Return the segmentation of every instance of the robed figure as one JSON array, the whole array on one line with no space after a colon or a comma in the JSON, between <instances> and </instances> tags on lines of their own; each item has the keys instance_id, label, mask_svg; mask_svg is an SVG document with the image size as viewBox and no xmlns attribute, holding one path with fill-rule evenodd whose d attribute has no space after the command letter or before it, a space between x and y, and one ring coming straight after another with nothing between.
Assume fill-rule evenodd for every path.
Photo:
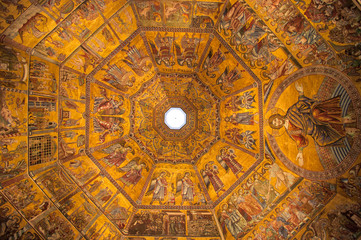
<instances>
[{"instance_id":1,"label":"robed figure","mask_svg":"<svg viewBox=\"0 0 361 240\"><path fill-rule=\"evenodd\" d=\"M176 191L177 193L181 192L182 198L181 206L186 201L192 203L194 199L195 193L194 184L190 177L192 175L188 172L187 171L184 175L183 179L180 174L177 177L177 187Z\"/></svg>"},{"instance_id":2,"label":"robed figure","mask_svg":"<svg viewBox=\"0 0 361 240\"><path fill-rule=\"evenodd\" d=\"M219 154L218 156L217 154L217 160L221 165L228 173L229 169L238 177L239 172L240 173L244 173L243 168L243 167L236 159L237 156L235 155L234 150L228 147L224 147L220 149Z\"/></svg>"},{"instance_id":3,"label":"robed figure","mask_svg":"<svg viewBox=\"0 0 361 240\"><path fill-rule=\"evenodd\" d=\"M211 183L218 197L219 192L221 191L225 191L224 188L224 184L217 174L219 174L218 167L215 165L212 164L215 162L211 161L207 163L206 163L204 167L205 168L201 170L202 177L208 189L210 184Z\"/></svg>"},{"instance_id":4,"label":"robed figure","mask_svg":"<svg viewBox=\"0 0 361 240\"><path fill-rule=\"evenodd\" d=\"M162 171L159 175L158 177L154 177L151 182L148 190L146 194L147 195L151 194L153 191L153 195L150 205L152 205L154 201L159 201L160 206L161 205L163 204L162 202L167 194L167 191L169 183L168 182L166 178L167 173L164 171Z\"/></svg>"},{"instance_id":5,"label":"robed figure","mask_svg":"<svg viewBox=\"0 0 361 240\"><path fill-rule=\"evenodd\" d=\"M295 141L299 152L296 159L301 167L303 164L303 156L302 152L304 148L308 146L309 142L307 135L311 136L314 139L315 143L322 147L327 146L343 146L342 140L346 135L347 132L354 129L344 128L343 123L350 123L350 120L342 117L342 110L340 106L340 95L323 101L317 101L304 96L303 91L303 86L296 83L295 86L299 94L298 101L290 107L285 115L275 114L269 117L269 126L274 129L279 129L284 126L288 135Z\"/></svg>"},{"instance_id":6,"label":"robed figure","mask_svg":"<svg viewBox=\"0 0 361 240\"><path fill-rule=\"evenodd\" d=\"M121 177L117 180L119 180L124 184L123 187L133 185L132 189L141 179L142 177L142 171L145 167L148 172L148 168L144 162L139 162L140 158L138 157L136 157L123 167L118 170L126 173Z\"/></svg>"}]
</instances>

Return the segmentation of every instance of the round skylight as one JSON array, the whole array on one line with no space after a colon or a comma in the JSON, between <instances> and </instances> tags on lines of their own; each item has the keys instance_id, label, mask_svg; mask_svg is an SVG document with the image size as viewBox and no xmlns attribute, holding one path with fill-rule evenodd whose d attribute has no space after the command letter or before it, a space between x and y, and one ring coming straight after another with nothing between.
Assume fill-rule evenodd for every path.
<instances>
[{"instance_id":1,"label":"round skylight","mask_svg":"<svg viewBox=\"0 0 361 240\"><path fill-rule=\"evenodd\" d=\"M176 129L174 130L181 129L186 123L186 113L180 108L170 108L165 114L164 123L171 129Z\"/></svg>"}]
</instances>

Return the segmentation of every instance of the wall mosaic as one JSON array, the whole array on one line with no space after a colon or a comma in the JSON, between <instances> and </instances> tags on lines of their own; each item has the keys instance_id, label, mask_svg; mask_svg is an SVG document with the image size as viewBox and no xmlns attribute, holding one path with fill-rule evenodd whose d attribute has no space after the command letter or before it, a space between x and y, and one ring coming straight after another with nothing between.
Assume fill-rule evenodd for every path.
<instances>
[{"instance_id":1,"label":"wall mosaic","mask_svg":"<svg viewBox=\"0 0 361 240\"><path fill-rule=\"evenodd\" d=\"M357 239L361 237L360 140L360 26L361 12L351 0L333 1L306 1L214 0L193 1L139 0L58 0L54 1L0 0L0 239L177 240L276 239ZM185 111L186 124L178 130L169 128L165 122L165 113L173 106Z\"/></svg>"}]
</instances>

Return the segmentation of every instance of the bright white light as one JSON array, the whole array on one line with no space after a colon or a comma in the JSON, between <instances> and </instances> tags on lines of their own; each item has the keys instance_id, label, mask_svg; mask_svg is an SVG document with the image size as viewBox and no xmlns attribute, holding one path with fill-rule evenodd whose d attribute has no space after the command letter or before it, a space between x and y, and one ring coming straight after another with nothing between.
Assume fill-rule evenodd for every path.
<instances>
[{"instance_id":1,"label":"bright white light","mask_svg":"<svg viewBox=\"0 0 361 240\"><path fill-rule=\"evenodd\" d=\"M171 129L181 129L186 123L186 113L180 108L170 108L165 114L165 124Z\"/></svg>"}]
</instances>

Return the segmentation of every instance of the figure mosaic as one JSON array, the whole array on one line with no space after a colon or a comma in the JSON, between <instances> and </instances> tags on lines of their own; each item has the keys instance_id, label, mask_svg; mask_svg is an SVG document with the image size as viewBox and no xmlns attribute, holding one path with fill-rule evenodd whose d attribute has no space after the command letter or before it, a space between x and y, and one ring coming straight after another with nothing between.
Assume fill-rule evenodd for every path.
<instances>
[{"instance_id":1,"label":"figure mosaic","mask_svg":"<svg viewBox=\"0 0 361 240\"><path fill-rule=\"evenodd\" d=\"M196 38L194 34L190 38L187 32L182 38L181 41L181 46L179 46L176 42L175 44L177 59L177 61L180 66L184 66L185 65L189 68L193 68L197 66L197 62L196 61L198 60L197 47L202 39L200 38Z\"/></svg>"},{"instance_id":2,"label":"figure mosaic","mask_svg":"<svg viewBox=\"0 0 361 240\"><path fill-rule=\"evenodd\" d=\"M179 1L181 2L165 2L164 5L164 18L168 23L171 22L189 22L190 20L192 10L192 6L189 2L183 1Z\"/></svg>"},{"instance_id":3,"label":"figure mosaic","mask_svg":"<svg viewBox=\"0 0 361 240\"><path fill-rule=\"evenodd\" d=\"M250 109L255 108L252 104L255 103L255 96L253 93L253 91L249 91L245 92L241 95L230 97L232 98L228 101L226 103L225 107L235 112L236 112L242 109L242 108L246 109Z\"/></svg>"},{"instance_id":4,"label":"figure mosaic","mask_svg":"<svg viewBox=\"0 0 361 240\"><path fill-rule=\"evenodd\" d=\"M162 37L158 32L154 40L154 43L150 41L150 44L155 61L158 65L164 64L167 67L172 67L175 63L175 58L174 54L172 50L173 47L174 37L167 36L167 34L166 34Z\"/></svg>"},{"instance_id":5,"label":"figure mosaic","mask_svg":"<svg viewBox=\"0 0 361 240\"><path fill-rule=\"evenodd\" d=\"M277 163L273 162L272 164L265 164L264 168L268 169L269 173L269 181L271 181L276 178L275 189L280 189L280 188L282 184L287 187L288 190L291 190L291 187L296 180L296 177L294 176L290 173L281 169Z\"/></svg>"},{"instance_id":6,"label":"figure mosaic","mask_svg":"<svg viewBox=\"0 0 361 240\"><path fill-rule=\"evenodd\" d=\"M129 152L133 154L134 156L134 151L131 146L127 146L125 141L120 142L122 143L118 143L108 147L102 150L102 152L109 154L101 159L110 167L113 166L120 167L121 164L126 160L127 160L127 155Z\"/></svg>"},{"instance_id":7,"label":"figure mosaic","mask_svg":"<svg viewBox=\"0 0 361 240\"><path fill-rule=\"evenodd\" d=\"M298 151L296 158L300 166L303 166L303 149L309 145L309 141L307 136L311 136L317 145L322 147L327 146L343 146L342 139L348 134L360 131L356 129L344 127L343 124L355 121L349 118L341 117L342 110L340 106L340 95L323 101L318 101L309 98L304 95L302 84L295 83L295 87L299 94L298 102L297 102L290 107L285 115L277 114L270 116L268 122L271 128L278 129L285 127L287 133L293 141L295 141Z\"/></svg>"},{"instance_id":8,"label":"figure mosaic","mask_svg":"<svg viewBox=\"0 0 361 240\"><path fill-rule=\"evenodd\" d=\"M232 124L237 126L238 124L247 125L253 125L258 123L259 122L255 120L255 116L259 114L258 113L244 112L240 113L234 113L228 117L225 117L224 121L228 122L232 123Z\"/></svg>"},{"instance_id":9,"label":"figure mosaic","mask_svg":"<svg viewBox=\"0 0 361 240\"><path fill-rule=\"evenodd\" d=\"M217 160L224 169L228 172L229 170L230 169L237 178L239 178L238 174L243 173L244 173L243 168L243 166L237 161L237 157L235 153L234 149L231 148L227 146L228 147L224 147L219 150L219 153L216 158L217 158Z\"/></svg>"},{"instance_id":10,"label":"figure mosaic","mask_svg":"<svg viewBox=\"0 0 361 240\"><path fill-rule=\"evenodd\" d=\"M186 233L186 224L185 213L178 211L150 211L142 210L135 214L131 223L129 227L129 234L133 235L150 236L184 236Z\"/></svg>"},{"instance_id":11,"label":"figure mosaic","mask_svg":"<svg viewBox=\"0 0 361 240\"><path fill-rule=\"evenodd\" d=\"M142 77L146 73L152 68L151 57L145 54L144 51L134 46L130 46L128 50L126 50L127 56L128 57L125 57L123 61L139 76Z\"/></svg>"},{"instance_id":12,"label":"figure mosaic","mask_svg":"<svg viewBox=\"0 0 361 240\"><path fill-rule=\"evenodd\" d=\"M265 208L274 202L274 201L280 194L276 191L275 187L271 184L270 180L272 180L272 178L268 179L266 178L262 175L256 172L253 176L253 181L250 185L250 190L252 194L257 200L261 205L263 209Z\"/></svg>"},{"instance_id":13,"label":"figure mosaic","mask_svg":"<svg viewBox=\"0 0 361 240\"><path fill-rule=\"evenodd\" d=\"M75 238L75 234L72 226L65 218L60 216L60 213L55 212L51 212L51 213L40 220L36 227L37 227L40 233L47 239L57 239L70 240Z\"/></svg>"},{"instance_id":14,"label":"figure mosaic","mask_svg":"<svg viewBox=\"0 0 361 240\"><path fill-rule=\"evenodd\" d=\"M15 143L15 139L11 139L12 141L8 141L0 140L1 149L0 150L0 181L1 181L14 177L19 174L26 170L27 165L25 159L20 158L24 158L26 153L27 153L27 144L24 140L18 144L14 150L9 150L9 148L8 144L10 144L13 140ZM21 159L20 161L18 160Z\"/></svg>"},{"instance_id":15,"label":"figure mosaic","mask_svg":"<svg viewBox=\"0 0 361 240\"><path fill-rule=\"evenodd\" d=\"M239 70L238 67L238 63L236 67L235 67L231 70L230 71L228 66L227 66L224 71L218 78L216 81L216 84L219 85L221 90L226 93L230 93L231 91L234 87L234 82L238 81L238 80L243 78L244 77L240 74L246 70Z\"/></svg>"},{"instance_id":16,"label":"figure mosaic","mask_svg":"<svg viewBox=\"0 0 361 240\"><path fill-rule=\"evenodd\" d=\"M108 97L105 89L101 88L101 93L102 97L95 97L93 111L94 115L94 132L101 133L99 136L99 140L102 144L104 142L107 135L109 134L121 136L123 135L123 128L121 125L125 122L124 118L120 117L125 111L125 109L120 107L124 104L123 103L124 98L119 94L116 101L116 96L112 96Z\"/></svg>"},{"instance_id":17,"label":"figure mosaic","mask_svg":"<svg viewBox=\"0 0 361 240\"><path fill-rule=\"evenodd\" d=\"M126 91L134 85L135 79L134 75L131 71L127 72L124 68L120 67L119 67L115 64L111 64L113 65L109 65L109 67L106 71L107 73L103 79L103 81L104 81L110 84L116 88L123 91Z\"/></svg>"},{"instance_id":18,"label":"figure mosaic","mask_svg":"<svg viewBox=\"0 0 361 240\"><path fill-rule=\"evenodd\" d=\"M132 189L134 188L136 184L140 181L143 176L142 173L143 169L146 169L147 173L150 170L144 161L140 161L140 157L136 157L127 164L121 168L117 169L122 172L126 172L123 176L117 179L118 180L119 180L123 183L123 187L133 185Z\"/></svg>"},{"instance_id":19,"label":"figure mosaic","mask_svg":"<svg viewBox=\"0 0 361 240\"><path fill-rule=\"evenodd\" d=\"M205 185L206 183L207 188L209 188L210 183L211 183L217 195L217 197L219 196L219 192L225 192L224 185L224 184L218 175L219 173L217 165L216 166L212 160L204 165L204 168L200 171L203 178Z\"/></svg>"},{"instance_id":20,"label":"figure mosaic","mask_svg":"<svg viewBox=\"0 0 361 240\"><path fill-rule=\"evenodd\" d=\"M195 185L191 178L190 179L191 173L189 172L185 172L183 178L181 174L178 174L177 177L177 187L176 191L177 193L181 192L182 199L181 204L182 205L185 203L183 202L188 202L191 204L193 204L195 193L196 195L195 189Z\"/></svg>"},{"instance_id":21,"label":"figure mosaic","mask_svg":"<svg viewBox=\"0 0 361 240\"><path fill-rule=\"evenodd\" d=\"M326 212L324 216L314 219L312 223L308 226L306 230L303 234L301 239L333 239L358 239L361 235L361 208L360 204L345 203L347 204L338 204L332 209Z\"/></svg>"},{"instance_id":22,"label":"figure mosaic","mask_svg":"<svg viewBox=\"0 0 361 240\"><path fill-rule=\"evenodd\" d=\"M154 201L158 201L160 205L164 204L162 203L167 195L167 194L169 183L167 179L167 176L170 174L165 171L163 171L158 174L156 174L150 184L147 192L146 195L150 195L153 191L153 195L150 205L152 205Z\"/></svg>"},{"instance_id":23,"label":"figure mosaic","mask_svg":"<svg viewBox=\"0 0 361 240\"><path fill-rule=\"evenodd\" d=\"M30 33L35 37L39 39L46 34L49 30L47 26L48 20L46 16L40 13L36 13L35 15L31 17L20 27L18 31L21 41L21 43L24 43L24 33Z\"/></svg>"},{"instance_id":24,"label":"figure mosaic","mask_svg":"<svg viewBox=\"0 0 361 240\"><path fill-rule=\"evenodd\" d=\"M119 203L119 199L117 199L107 208L106 213L109 218L114 222L115 222L117 226L121 229L124 229L126 225L126 223L131 213L130 208L127 209L121 205L124 203L120 202Z\"/></svg>"},{"instance_id":25,"label":"figure mosaic","mask_svg":"<svg viewBox=\"0 0 361 240\"><path fill-rule=\"evenodd\" d=\"M70 193L74 188L74 184L63 170L59 168L54 168L40 176L37 180L38 184L43 186L50 194L52 196L57 200L59 201L60 200Z\"/></svg>"},{"instance_id":26,"label":"figure mosaic","mask_svg":"<svg viewBox=\"0 0 361 240\"><path fill-rule=\"evenodd\" d=\"M209 77L214 78L216 77L216 72L220 71L219 67L226 58L225 54L227 54L221 51L221 45L220 45L215 53L213 53L213 48L210 48L210 50L203 64L203 71L206 71L206 75Z\"/></svg>"},{"instance_id":27,"label":"figure mosaic","mask_svg":"<svg viewBox=\"0 0 361 240\"><path fill-rule=\"evenodd\" d=\"M76 159L74 159L69 161L69 167L67 167L67 169L70 175L72 175L76 180L82 184L86 183L87 181L97 174L97 170L93 168L89 167L86 167L86 164L84 164L84 160Z\"/></svg>"},{"instance_id":28,"label":"figure mosaic","mask_svg":"<svg viewBox=\"0 0 361 240\"><path fill-rule=\"evenodd\" d=\"M0 225L1 223L0 239L20 239L24 240L27 239L40 240L40 237L38 235L28 231L29 227L28 225L22 226L21 225L23 220L21 216L10 208L9 206L5 205L4 205L0 207Z\"/></svg>"},{"instance_id":29,"label":"figure mosaic","mask_svg":"<svg viewBox=\"0 0 361 240\"><path fill-rule=\"evenodd\" d=\"M22 129L24 123L26 123L26 119L21 119L20 116L20 112L21 108L19 109L11 109L11 105L16 104L15 99L11 98L16 96L7 91L3 90L0 87L0 136L7 137L9 137L19 135L19 133ZM23 100L19 98L20 102Z\"/></svg>"},{"instance_id":30,"label":"figure mosaic","mask_svg":"<svg viewBox=\"0 0 361 240\"><path fill-rule=\"evenodd\" d=\"M253 232L254 235L262 234L259 229L265 229L268 236L271 232L273 236L281 237L281 239L288 239L296 233L295 229L299 229L312 219L314 215L318 213L335 195L335 185L329 183L313 181L315 182L305 181L298 186L297 189L280 204L278 206L272 214L265 219L263 221L259 226L264 226Z\"/></svg>"},{"instance_id":31,"label":"figure mosaic","mask_svg":"<svg viewBox=\"0 0 361 240\"><path fill-rule=\"evenodd\" d=\"M25 86L27 81L28 73L28 65L26 59L13 49L7 46L0 45L0 86L15 88Z\"/></svg>"},{"instance_id":32,"label":"figure mosaic","mask_svg":"<svg viewBox=\"0 0 361 240\"><path fill-rule=\"evenodd\" d=\"M350 198L354 199L359 202L361 201L361 173L360 168L361 170L361 164L357 164L350 169L347 176L337 179L338 181L338 187L339 185L342 190L339 192L343 191L348 198Z\"/></svg>"},{"instance_id":33,"label":"figure mosaic","mask_svg":"<svg viewBox=\"0 0 361 240\"><path fill-rule=\"evenodd\" d=\"M113 193L112 190L107 187L103 188L101 188L98 193L94 196L95 200L101 205L102 205L109 201L112 196Z\"/></svg>"},{"instance_id":34,"label":"figure mosaic","mask_svg":"<svg viewBox=\"0 0 361 240\"><path fill-rule=\"evenodd\" d=\"M50 206L50 202L42 196L35 190L34 185L27 178L26 180L18 182L5 189L4 192L12 203L20 210L22 211L27 219L32 219L48 209Z\"/></svg>"},{"instance_id":35,"label":"figure mosaic","mask_svg":"<svg viewBox=\"0 0 361 240\"><path fill-rule=\"evenodd\" d=\"M255 150L256 144L256 139L254 139L253 134L256 132L254 131L247 130L243 132L241 132L241 129L235 128L230 128L232 129L227 129L225 133L226 137L234 143L238 145L240 145L244 146L248 149L250 149Z\"/></svg>"},{"instance_id":36,"label":"figure mosaic","mask_svg":"<svg viewBox=\"0 0 361 240\"><path fill-rule=\"evenodd\" d=\"M227 233L226 228L236 240L238 237L243 231L243 227L246 225L245 220L237 211L237 209L232 206L233 205L223 204L220 209L217 213L218 218L221 225L223 234L227 237Z\"/></svg>"},{"instance_id":37,"label":"figure mosaic","mask_svg":"<svg viewBox=\"0 0 361 240\"><path fill-rule=\"evenodd\" d=\"M144 1L138 2L134 5L136 5L139 16L142 21L146 22L151 20L152 21L160 22L162 21L162 17L163 7L160 1L157 1L154 0L150 1Z\"/></svg>"},{"instance_id":38,"label":"figure mosaic","mask_svg":"<svg viewBox=\"0 0 361 240\"><path fill-rule=\"evenodd\" d=\"M219 233L213 215L210 211L200 210L198 211L187 211L187 224L188 234L189 236L210 237L218 237Z\"/></svg>"}]
</instances>

